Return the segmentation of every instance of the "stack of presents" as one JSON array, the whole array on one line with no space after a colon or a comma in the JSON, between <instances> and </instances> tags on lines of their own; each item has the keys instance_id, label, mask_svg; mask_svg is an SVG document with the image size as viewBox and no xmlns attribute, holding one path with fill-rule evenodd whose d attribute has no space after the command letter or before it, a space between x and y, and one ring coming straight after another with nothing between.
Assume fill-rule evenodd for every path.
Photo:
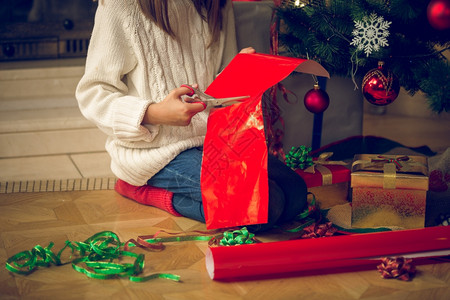
<instances>
[{"instance_id":1,"label":"stack of presents","mask_svg":"<svg viewBox=\"0 0 450 300\"><path fill-rule=\"evenodd\" d=\"M304 163L296 162L295 155L312 149L302 146L298 148L293 148L288 155L287 162L303 178L310 189L333 184L346 184L348 192L347 197L351 207L351 228L360 228L392 227L408 229L425 227L425 223L427 200L427 193L429 185L427 156L414 155L356 154L351 162L335 161L328 159L332 154L325 152L314 159L306 153L306 158L300 158Z\"/></svg>"}]
</instances>

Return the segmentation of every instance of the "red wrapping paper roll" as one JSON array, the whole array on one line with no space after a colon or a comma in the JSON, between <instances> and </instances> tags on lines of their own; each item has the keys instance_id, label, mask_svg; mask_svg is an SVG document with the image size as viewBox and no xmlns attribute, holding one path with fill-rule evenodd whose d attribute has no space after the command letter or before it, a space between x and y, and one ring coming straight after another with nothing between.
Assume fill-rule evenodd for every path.
<instances>
[{"instance_id":1,"label":"red wrapping paper roll","mask_svg":"<svg viewBox=\"0 0 450 300\"><path fill-rule=\"evenodd\" d=\"M376 258L390 256L402 256L410 254L446 250L450 250L450 227L443 226L420 229L350 235L311 239L296 240L233 246L211 247L206 252L206 267L211 278L215 280L224 280L264 276L295 272L297 273L338 269L342 271L356 267L364 268L373 267L381 262Z\"/></svg>"}]
</instances>

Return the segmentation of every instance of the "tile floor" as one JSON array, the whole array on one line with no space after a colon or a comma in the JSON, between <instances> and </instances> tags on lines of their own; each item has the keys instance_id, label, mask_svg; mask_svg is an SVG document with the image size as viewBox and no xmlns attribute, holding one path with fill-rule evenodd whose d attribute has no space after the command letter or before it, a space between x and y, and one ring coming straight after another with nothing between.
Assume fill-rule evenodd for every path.
<instances>
[{"instance_id":1,"label":"tile floor","mask_svg":"<svg viewBox=\"0 0 450 300\"><path fill-rule=\"evenodd\" d=\"M14 157L0 158L0 181L14 181L50 179L66 179L106 177L112 177L113 175L109 167L109 157L107 153L103 151L97 151L81 153L54 154L50 153L37 155L23 155Z\"/></svg>"}]
</instances>

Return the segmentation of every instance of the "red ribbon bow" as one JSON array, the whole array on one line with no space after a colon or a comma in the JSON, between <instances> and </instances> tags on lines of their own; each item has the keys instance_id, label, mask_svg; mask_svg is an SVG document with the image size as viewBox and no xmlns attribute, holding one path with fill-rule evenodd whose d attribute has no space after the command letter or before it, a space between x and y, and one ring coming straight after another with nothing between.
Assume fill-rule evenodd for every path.
<instances>
[{"instance_id":1,"label":"red ribbon bow","mask_svg":"<svg viewBox=\"0 0 450 300\"><path fill-rule=\"evenodd\" d=\"M393 258L389 257L381 258L382 263L376 267L380 273L382 277L386 279L395 278L400 280L407 281L411 280L416 272L415 267L411 264L413 259L409 259L402 257L397 257Z\"/></svg>"},{"instance_id":2,"label":"red ribbon bow","mask_svg":"<svg viewBox=\"0 0 450 300\"><path fill-rule=\"evenodd\" d=\"M379 155L378 158L370 160L372 161L370 162L379 163L393 163L396 165L396 169L399 170L403 167L402 166L400 163L400 161L408 161L409 159L409 157L408 156L404 156L396 158L389 158Z\"/></svg>"},{"instance_id":3,"label":"red ribbon bow","mask_svg":"<svg viewBox=\"0 0 450 300\"><path fill-rule=\"evenodd\" d=\"M327 237L334 235L334 233L338 230L334 227L333 227L331 222L326 222L328 223L320 224L313 224L305 228L304 227L303 233L301 236L302 239L314 238Z\"/></svg>"}]
</instances>

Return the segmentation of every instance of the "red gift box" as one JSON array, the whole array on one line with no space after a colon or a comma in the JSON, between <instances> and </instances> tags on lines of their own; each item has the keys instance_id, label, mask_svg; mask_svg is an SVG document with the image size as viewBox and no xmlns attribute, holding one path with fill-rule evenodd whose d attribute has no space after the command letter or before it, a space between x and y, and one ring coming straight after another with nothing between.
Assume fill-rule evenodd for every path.
<instances>
[{"instance_id":1,"label":"red gift box","mask_svg":"<svg viewBox=\"0 0 450 300\"><path fill-rule=\"evenodd\" d=\"M349 182L351 177L350 169L347 168L347 163L342 161L337 161L327 160L334 154L331 152L325 152L320 154L318 158L313 158L313 164L305 169L296 169L295 172L301 176L305 182L308 188L330 185L345 182Z\"/></svg>"},{"instance_id":2,"label":"red gift box","mask_svg":"<svg viewBox=\"0 0 450 300\"><path fill-rule=\"evenodd\" d=\"M350 181L350 171L347 167L340 165L315 165L314 170L315 168L315 173L309 173L308 169L304 170L300 169L294 171L301 176L304 180L308 188L327 185L335 184Z\"/></svg>"}]
</instances>

